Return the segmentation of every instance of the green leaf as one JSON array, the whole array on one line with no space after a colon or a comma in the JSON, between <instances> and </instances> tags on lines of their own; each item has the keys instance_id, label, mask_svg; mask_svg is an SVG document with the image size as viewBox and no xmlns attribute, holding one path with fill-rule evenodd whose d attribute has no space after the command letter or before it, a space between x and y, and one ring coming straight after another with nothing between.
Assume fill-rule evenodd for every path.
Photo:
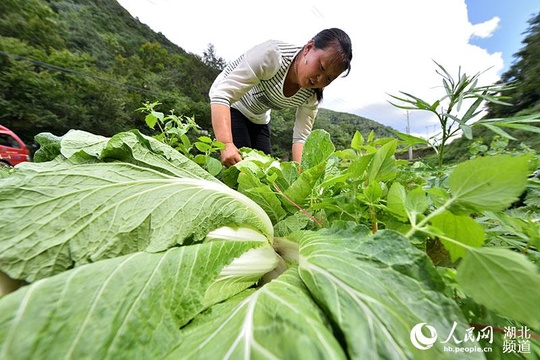
<instances>
[{"instance_id":1,"label":"green leaf","mask_svg":"<svg viewBox=\"0 0 540 360\"><path fill-rule=\"evenodd\" d=\"M194 162L201 166L207 165L206 164L207 160L207 156L206 155L198 154L193 159Z\"/></svg>"},{"instance_id":2,"label":"green leaf","mask_svg":"<svg viewBox=\"0 0 540 360\"><path fill-rule=\"evenodd\" d=\"M282 162L279 167L270 167L268 170L268 176L277 176L274 181L279 187L283 191L287 189L299 176L299 164L296 162Z\"/></svg>"},{"instance_id":3,"label":"green leaf","mask_svg":"<svg viewBox=\"0 0 540 360\"><path fill-rule=\"evenodd\" d=\"M418 144L422 144L427 145L430 143L425 139L408 134L393 130L391 131L395 134L407 144L405 145L412 146Z\"/></svg>"},{"instance_id":4,"label":"green leaf","mask_svg":"<svg viewBox=\"0 0 540 360\"><path fill-rule=\"evenodd\" d=\"M454 82L453 78L447 70L440 64L434 60L434 62L440 70L444 73L443 78L445 78L445 83L447 79L452 85L452 87L454 86ZM436 72L440 74L440 73L437 69Z\"/></svg>"},{"instance_id":5,"label":"green leaf","mask_svg":"<svg viewBox=\"0 0 540 360\"><path fill-rule=\"evenodd\" d=\"M211 150L211 146L209 144L202 142L195 142L195 147L200 151L204 153L210 150Z\"/></svg>"},{"instance_id":6,"label":"green leaf","mask_svg":"<svg viewBox=\"0 0 540 360\"><path fill-rule=\"evenodd\" d=\"M380 148L375 154L372 161L369 166L369 181L384 181L393 179L397 173L397 169L395 165L395 160L394 156L397 145L397 140L392 140L387 143Z\"/></svg>"},{"instance_id":7,"label":"green leaf","mask_svg":"<svg viewBox=\"0 0 540 360\"><path fill-rule=\"evenodd\" d=\"M380 183L376 182L372 182L363 190L363 194L366 200L369 204L373 204L377 203L383 194L383 191L381 186Z\"/></svg>"},{"instance_id":8,"label":"green leaf","mask_svg":"<svg viewBox=\"0 0 540 360\"><path fill-rule=\"evenodd\" d=\"M125 163L102 163L77 165L41 163L25 163L10 177L2 181L0 188L0 205L4 218L0 226L0 268L13 278L31 281L52 275L77 265L143 250L155 252L186 243L201 241L209 231L225 225L248 225L271 239L273 235L272 223L264 211L250 199L218 182L199 179L173 177L148 169Z\"/></svg>"},{"instance_id":9,"label":"green leaf","mask_svg":"<svg viewBox=\"0 0 540 360\"><path fill-rule=\"evenodd\" d=\"M407 213L405 209L405 204L406 194L404 186L401 183L395 182L391 184L387 197L387 210L394 215L399 219L403 221L407 220Z\"/></svg>"},{"instance_id":10,"label":"green leaf","mask_svg":"<svg viewBox=\"0 0 540 360\"><path fill-rule=\"evenodd\" d=\"M110 138L103 137L82 131L71 130L60 138L61 148L59 152L72 163L83 164L87 163L120 161L155 170L168 175L183 177L198 178L218 182L218 180L192 161L171 147L153 138L144 135L136 130L119 133Z\"/></svg>"},{"instance_id":11,"label":"green leaf","mask_svg":"<svg viewBox=\"0 0 540 360\"><path fill-rule=\"evenodd\" d=\"M179 328L183 326L206 308L231 296L251 285L245 284L235 292L230 291L209 297L207 290L220 276L222 269L238 257L260 244L248 242L213 242L185 247L176 247L164 252L155 254L140 252L79 267L32 284L0 299L0 359L35 359L37 355L43 359L161 359L178 340Z\"/></svg>"},{"instance_id":12,"label":"green leaf","mask_svg":"<svg viewBox=\"0 0 540 360\"><path fill-rule=\"evenodd\" d=\"M396 103L389 101L390 104L395 107L406 110L418 110L417 106L415 105L408 105L410 106L396 104ZM396 97L392 95L389 95L399 100L409 103L415 104L415 103L410 101L401 99Z\"/></svg>"},{"instance_id":13,"label":"green leaf","mask_svg":"<svg viewBox=\"0 0 540 360\"><path fill-rule=\"evenodd\" d=\"M150 113L152 115L158 120L162 123L163 123L164 119L164 114L162 112L154 111L156 110L151 110Z\"/></svg>"},{"instance_id":14,"label":"green leaf","mask_svg":"<svg viewBox=\"0 0 540 360\"><path fill-rule=\"evenodd\" d=\"M438 187L433 187L426 190L427 194L428 193L431 200L436 207L440 207L442 206L449 200L450 196L448 192L442 188Z\"/></svg>"},{"instance_id":15,"label":"green leaf","mask_svg":"<svg viewBox=\"0 0 540 360\"><path fill-rule=\"evenodd\" d=\"M518 130L532 132L536 133L540 133L540 129L538 126L532 125L513 123L500 123L502 124L498 124L498 126L503 127L505 127Z\"/></svg>"},{"instance_id":16,"label":"green leaf","mask_svg":"<svg viewBox=\"0 0 540 360\"><path fill-rule=\"evenodd\" d=\"M369 134L368 135L367 143L371 144L372 143L375 136L375 134L374 130L371 130Z\"/></svg>"},{"instance_id":17,"label":"green leaf","mask_svg":"<svg viewBox=\"0 0 540 360\"><path fill-rule=\"evenodd\" d=\"M150 113L151 114L146 115L145 120L146 123L149 128L154 129L158 119L157 118L155 115Z\"/></svg>"},{"instance_id":18,"label":"green leaf","mask_svg":"<svg viewBox=\"0 0 540 360\"><path fill-rule=\"evenodd\" d=\"M170 175L180 177L198 178L211 181L218 182L218 180L192 161L171 147L157 140L142 134L136 130L117 134L110 139L98 160L106 162L115 161L120 161L155 170Z\"/></svg>"},{"instance_id":19,"label":"green leaf","mask_svg":"<svg viewBox=\"0 0 540 360\"><path fill-rule=\"evenodd\" d=\"M512 136L508 133L501 129L497 126L490 124L486 123L482 123L478 125L481 125L489 129L495 133L505 138L518 141L517 140L516 138ZM475 124L472 125L476 125L476 122Z\"/></svg>"},{"instance_id":20,"label":"green leaf","mask_svg":"<svg viewBox=\"0 0 540 360\"><path fill-rule=\"evenodd\" d=\"M309 136L306 141L303 149L301 163L303 171L305 171L326 161L335 150L335 147L331 140L329 133L321 129L314 129Z\"/></svg>"},{"instance_id":21,"label":"green leaf","mask_svg":"<svg viewBox=\"0 0 540 360\"><path fill-rule=\"evenodd\" d=\"M68 159L72 159L77 156L82 156L84 160L90 158L88 157L99 159L109 140L109 138L89 133L84 131L74 130L69 130L61 139L61 154ZM83 159L81 162L85 162Z\"/></svg>"},{"instance_id":22,"label":"green leaf","mask_svg":"<svg viewBox=\"0 0 540 360\"><path fill-rule=\"evenodd\" d=\"M464 123L461 123L459 127L460 127L461 131L462 130L465 137L470 140L473 138L472 127Z\"/></svg>"},{"instance_id":23,"label":"green leaf","mask_svg":"<svg viewBox=\"0 0 540 360\"><path fill-rule=\"evenodd\" d=\"M310 196L315 186L318 182L325 175L326 164L323 162L303 172L300 175L284 192L287 197L299 206L304 206L308 204ZM283 200L284 204L291 209L296 209L296 207L287 200Z\"/></svg>"},{"instance_id":24,"label":"green leaf","mask_svg":"<svg viewBox=\"0 0 540 360\"><path fill-rule=\"evenodd\" d=\"M440 104L440 100L436 100L430 107L430 111L435 112L437 112L437 108L438 108Z\"/></svg>"},{"instance_id":25,"label":"green leaf","mask_svg":"<svg viewBox=\"0 0 540 360\"><path fill-rule=\"evenodd\" d=\"M335 151L333 155L339 158L345 159L348 160L353 160L357 158L358 156L356 152L352 149L344 149L346 150L336 151Z\"/></svg>"},{"instance_id":26,"label":"green leaf","mask_svg":"<svg viewBox=\"0 0 540 360\"><path fill-rule=\"evenodd\" d=\"M238 176L238 190L251 199L261 207L269 217L274 225L275 224L286 216L286 212L282 207L281 202L278 198L275 192L271 189L269 185L263 184L253 173L244 171Z\"/></svg>"},{"instance_id":27,"label":"green leaf","mask_svg":"<svg viewBox=\"0 0 540 360\"><path fill-rule=\"evenodd\" d=\"M197 318L187 326L182 328L178 335L178 343L174 350L168 354L167 359L259 359L346 359L347 357L333 333L330 325L299 278L295 265L281 276L254 292L248 291L215 306Z\"/></svg>"},{"instance_id":28,"label":"green leaf","mask_svg":"<svg viewBox=\"0 0 540 360\"><path fill-rule=\"evenodd\" d=\"M428 206L428 201L426 192L421 188L417 187L407 193L405 203L405 207L408 213L412 213L415 219L418 214L421 214L425 212Z\"/></svg>"},{"instance_id":29,"label":"green leaf","mask_svg":"<svg viewBox=\"0 0 540 360\"><path fill-rule=\"evenodd\" d=\"M39 144L39 148L36 152L33 157L33 162L43 162L52 160L57 157L60 153L60 147L61 137L54 135L50 133L40 133L35 136L35 141Z\"/></svg>"},{"instance_id":30,"label":"green leaf","mask_svg":"<svg viewBox=\"0 0 540 360\"><path fill-rule=\"evenodd\" d=\"M530 212L526 211L514 210L511 214L486 212L483 214L489 219L495 221L499 228L505 235L510 234L534 246L538 249L540 248L540 228L537 223L535 212ZM531 205L540 207L540 194L533 197L537 199L536 204L531 204L526 200L527 205ZM528 193L532 193L535 191L531 191Z\"/></svg>"},{"instance_id":31,"label":"green leaf","mask_svg":"<svg viewBox=\"0 0 540 360\"><path fill-rule=\"evenodd\" d=\"M206 136L201 136L197 138L199 139L198 140L204 143L210 144L212 143L212 139L210 137Z\"/></svg>"},{"instance_id":32,"label":"green leaf","mask_svg":"<svg viewBox=\"0 0 540 360\"><path fill-rule=\"evenodd\" d=\"M357 180L360 179L364 179L368 167L373 159L374 154L369 154L357 158L353 160L346 171L347 174L349 174L350 178Z\"/></svg>"},{"instance_id":33,"label":"green leaf","mask_svg":"<svg viewBox=\"0 0 540 360\"><path fill-rule=\"evenodd\" d=\"M462 122L464 123L473 118L479 113L475 110L481 105L484 100L481 96L480 98L476 99L474 103L473 103L462 117ZM473 88L476 86L472 86Z\"/></svg>"},{"instance_id":34,"label":"green leaf","mask_svg":"<svg viewBox=\"0 0 540 360\"><path fill-rule=\"evenodd\" d=\"M300 211L298 211L292 215L287 217L280 221L275 224L274 229L274 233L276 237L283 237L288 235L292 233L303 229L307 226L311 219L304 213Z\"/></svg>"},{"instance_id":35,"label":"green leaf","mask_svg":"<svg viewBox=\"0 0 540 360\"><path fill-rule=\"evenodd\" d=\"M218 160L210 156L206 156L206 168L209 173L214 176L217 176L221 171L223 167L222 163Z\"/></svg>"},{"instance_id":36,"label":"green leaf","mask_svg":"<svg viewBox=\"0 0 540 360\"><path fill-rule=\"evenodd\" d=\"M497 156L477 158L458 165L449 177L449 185L452 196L455 200L450 210L471 212L488 210L493 211L499 211L504 209L514 202L525 189L528 175L528 164L529 156L514 157L507 155L497 155Z\"/></svg>"},{"instance_id":37,"label":"green leaf","mask_svg":"<svg viewBox=\"0 0 540 360\"><path fill-rule=\"evenodd\" d=\"M401 97L395 96L397 95L387 94L391 97L395 99L410 105L402 105L389 101L390 104L398 108L409 110L417 110L418 108L416 105L416 101L409 99L408 99Z\"/></svg>"},{"instance_id":38,"label":"green leaf","mask_svg":"<svg viewBox=\"0 0 540 360\"><path fill-rule=\"evenodd\" d=\"M321 182L320 186L322 189L326 189L336 184L339 184L346 183L350 176L347 172L343 174L337 175L329 175Z\"/></svg>"},{"instance_id":39,"label":"green leaf","mask_svg":"<svg viewBox=\"0 0 540 360\"><path fill-rule=\"evenodd\" d=\"M410 341L411 330L416 324L427 323L434 327L439 334L448 333L455 320L460 333L469 327L458 306L441 293L434 291L429 282L420 281L414 276L431 277L436 273L424 254L417 250L413 250L411 244L405 237L393 232L382 232L374 239L355 229L345 231L323 231L308 233L300 236L300 252L299 273L310 292L344 337L348 356L357 359L372 358L376 353L378 358L413 359L454 358L453 354L444 352L443 345L436 342L431 349L423 351L415 348ZM416 260L423 257L424 261L412 262L410 256L403 256L405 247L408 254L416 253ZM465 344L455 344L459 347Z\"/></svg>"},{"instance_id":40,"label":"green leaf","mask_svg":"<svg viewBox=\"0 0 540 360\"><path fill-rule=\"evenodd\" d=\"M540 121L540 112L536 112L528 115L517 116L501 119L501 122L508 123L539 123Z\"/></svg>"},{"instance_id":41,"label":"green leaf","mask_svg":"<svg viewBox=\"0 0 540 360\"><path fill-rule=\"evenodd\" d=\"M362 149L362 145L363 146L365 141L361 133L357 130L355 133L351 142L351 148L358 151Z\"/></svg>"},{"instance_id":42,"label":"green leaf","mask_svg":"<svg viewBox=\"0 0 540 360\"><path fill-rule=\"evenodd\" d=\"M441 241L451 257L452 261L456 261L465 255L467 247L480 247L484 244L485 234L482 226L473 219L468 216L455 215L448 211L446 211L432 218L431 223L436 229L430 229L433 231L439 236ZM455 243L465 244L461 246ZM449 238L455 241L447 240Z\"/></svg>"},{"instance_id":43,"label":"green leaf","mask_svg":"<svg viewBox=\"0 0 540 360\"><path fill-rule=\"evenodd\" d=\"M180 134L180 138L182 142L183 148L185 149L184 152L186 154L189 152L192 147L192 145L191 141L188 136L184 133L181 136Z\"/></svg>"},{"instance_id":44,"label":"green leaf","mask_svg":"<svg viewBox=\"0 0 540 360\"><path fill-rule=\"evenodd\" d=\"M416 107L418 109L427 110L431 110L431 105L427 102L418 97L406 92L400 91L401 93L414 100L415 101L408 100L407 102L413 103Z\"/></svg>"},{"instance_id":45,"label":"green leaf","mask_svg":"<svg viewBox=\"0 0 540 360\"><path fill-rule=\"evenodd\" d=\"M530 262L524 255L503 248L481 248L477 249L471 248L458 267L457 279L464 292L478 303L502 315L536 328L540 327L540 308L537 303L540 298L540 275L538 267Z\"/></svg>"}]
</instances>

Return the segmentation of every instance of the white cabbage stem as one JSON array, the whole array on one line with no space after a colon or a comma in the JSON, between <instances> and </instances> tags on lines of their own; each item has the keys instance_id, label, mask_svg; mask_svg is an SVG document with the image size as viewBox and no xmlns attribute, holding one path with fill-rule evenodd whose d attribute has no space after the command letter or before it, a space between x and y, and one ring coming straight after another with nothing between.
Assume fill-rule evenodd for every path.
<instances>
[{"instance_id":1,"label":"white cabbage stem","mask_svg":"<svg viewBox=\"0 0 540 360\"><path fill-rule=\"evenodd\" d=\"M270 272L278 266L279 262L279 257L270 245L265 245L260 247L250 249L235 259L230 263L223 267L216 279L208 288L205 294L205 300L214 303L228 298L238 293L259 282L264 275Z\"/></svg>"},{"instance_id":2,"label":"white cabbage stem","mask_svg":"<svg viewBox=\"0 0 540 360\"><path fill-rule=\"evenodd\" d=\"M227 265L221 270L218 280L225 278L247 276L260 277L276 268L279 262L279 257L271 246L261 246L263 247L254 248L247 251Z\"/></svg>"},{"instance_id":3,"label":"white cabbage stem","mask_svg":"<svg viewBox=\"0 0 540 360\"><path fill-rule=\"evenodd\" d=\"M214 241L218 240L231 241L256 241L268 243L269 239L265 236L259 232L251 228L245 227L234 228L228 226L224 226L208 233L204 241Z\"/></svg>"}]
</instances>

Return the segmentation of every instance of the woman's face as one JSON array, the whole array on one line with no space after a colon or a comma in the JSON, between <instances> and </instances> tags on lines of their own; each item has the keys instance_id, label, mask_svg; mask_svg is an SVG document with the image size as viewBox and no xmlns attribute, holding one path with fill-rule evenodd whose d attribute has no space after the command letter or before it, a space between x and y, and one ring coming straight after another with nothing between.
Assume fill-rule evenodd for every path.
<instances>
[{"instance_id":1,"label":"woman's face","mask_svg":"<svg viewBox=\"0 0 540 360\"><path fill-rule=\"evenodd\" d=\"M303 88L323 88L327 86L341 74L344 70L342 64L338 61L335 60L340 58L335 48L331 46L324 49L318 49L313 46L313 41L310 41L304 48L301 53L300 62L298 65L298 77L299 85Z\"/></svg>"}]
</instances>

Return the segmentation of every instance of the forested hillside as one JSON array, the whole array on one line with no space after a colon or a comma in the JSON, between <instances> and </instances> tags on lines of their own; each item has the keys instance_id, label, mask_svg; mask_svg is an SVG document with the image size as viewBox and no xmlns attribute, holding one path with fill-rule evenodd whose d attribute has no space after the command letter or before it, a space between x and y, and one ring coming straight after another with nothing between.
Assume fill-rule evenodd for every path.
<instances>
[{"instance_id":1,"label":"forested hillside","mask_svg":"<svg viewBox=\"0 0 540 360\"><path fill-rule=\"evenodd\" d=\"M12 129L29 143L37 133L45 131L60 135L73 128L91 131L105 136L136 127L146 132L143 113L135 111L145 102L161 102L158 110L167 113L174 109L175 114L192 116L203 129L211 130L207 92L219 69L221 58L212 51L206 51L203 57L185 51L134 18L114 0L3 0L0 4L0 82L4 85L0 88L0 123ZM317 127L329 129L339 146L349 141L355 130L367 131L374 130L380 137L391 134L388 128L375 122L352 115L323 110L317 120ZM292 127L292 112L275 113L274 134L276 155L285 156L290 146Z\"/></svg>"},{"instance_id":2,"label":"forested hillside","mask_svg":"<svg viewBox=\"0 0 540 360\"><path fill-rule=\"evenodd\" d=\"M71 128L89 129L107 135L129 128L140 126L142 115L134 112L145 101L159 100L165 107L194 115L201 121L207 121L209 113L206 104L206 90L218 71L205 65L200 57L187 53L133 18L115 0L50 0L7 0L0 3L0 65L3 70L0 74L0 81L3 85L0 91L0 122L21 134L27 142L35 133L43 131L62 133Z\"/></svg>"}]
</instances>

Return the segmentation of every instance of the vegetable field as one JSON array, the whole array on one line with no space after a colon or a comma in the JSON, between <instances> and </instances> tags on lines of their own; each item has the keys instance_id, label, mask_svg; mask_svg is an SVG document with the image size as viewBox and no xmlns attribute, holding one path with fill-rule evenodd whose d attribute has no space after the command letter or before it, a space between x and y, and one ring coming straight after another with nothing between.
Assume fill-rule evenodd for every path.
<instances>
[{"instance_id":1,"label":"vegetable field","mask_svg":"<svg viewBox=\"0 0 540 360\"><path fill-rule=\"evenodd\" d=\"M396 151L407 145L406 139L364 137L356 132L349 149L336 150L328 133L316 129L307 140L301 164L280 161L246 148L243 161L231 168L209 172L199 165L209 161L193 161L168 145L133 130L109 138L73 130L61 137L43 133L37 139L41 145L33 163L23 163L0 179L0 270L25 285L0 298L0 359L385 359L540 358L540 224L540 181L531 175L540 163L535 153L503 153L477 158L456 165L436 168L396 159Z\"/></svg>"}]
</instances>

